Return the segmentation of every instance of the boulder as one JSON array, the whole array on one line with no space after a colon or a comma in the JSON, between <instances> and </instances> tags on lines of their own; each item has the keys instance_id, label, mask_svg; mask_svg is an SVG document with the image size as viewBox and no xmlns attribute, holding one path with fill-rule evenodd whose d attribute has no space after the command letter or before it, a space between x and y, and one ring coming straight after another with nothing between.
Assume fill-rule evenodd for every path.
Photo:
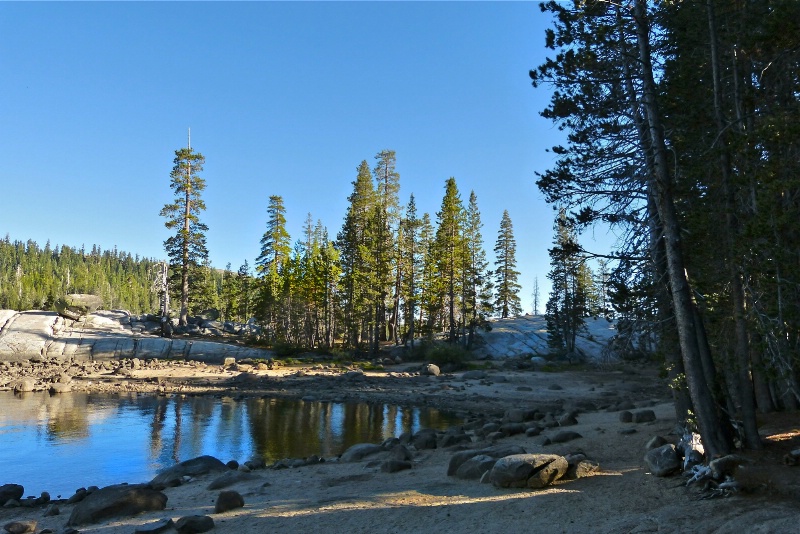
<instances>
[{"instance_id":1,"label":"boulder","mask_svg":"<svg viewBox=\"0 0 800 534\"><path fill-rule=\"evenodd\" d=\"M380 445L366 443L362 443L360 444L352 445L340 456L340 461L345 462L355 462L361 460L367 456L385 451Z\"/></svg>"},{"instance_id":2,"label":"boulder","mask_svg":"<svg viewBox=\"0 0 800 534\"><path fill-rule=\"evenodd\" d=\"M175 522L174 527L176 531L182 534L193 534L206 532L214 528L214 522L212 518L208 516L194 515L192 516L185 516L180 518Z\"/></svg>"},{"instance_id":3,"label":"boulder","mask_svg":"<svg viewBox=\"0 0 800 534\"><path fill-rule=\"evenodd\" d=\"M69 319L78 320L101 307L103 303L102 298L98 296L89 294L69 294L64 297L56 300L55 305L58 314Z\"/></svg>"},{"instance_id":4,"label":"boulder","mask_svg":"<svg viewBox=\"0 0 800 534\"><path fill-rule=\"evenodd\" d=\"M478 450L459 451L452 456L448 465L447 476L454 476L458 470L465 462L474 457L479 455L483 455L491 457L495 459L511 455L525 454L526 452L523 448L517 445L498 445Z\"/></svg>"},{"instance_id":5,"label":"boulder","mask_svg":"<svg viewBox=\"0 0 800 534\"><path fill-rule=\"evenodd\" d=\"M3 506L6 502L10 500L14 500L19 501L22 497L24 493L24 486L17 484L5 484L0 487L0 506Z\"/></svg>"},{"instance_id":6,"label":"boulder","mask_svg":"<svg viewBox=\"0 0 800 534\"><path fill-rule=\"evenodd\" d=\"M620 422L625 423L629 423L633 421L633 414L629 411L625 410L625 411L620 412L619 417Z\"/></svg>"},{"instance_id":7,"label":"boulder","mask_svg":"<svg viewBox=\"0 0 800 534\"><path fill-rule=\"evenodd\" d=\"M649 440L645 446L645 450L649 451L650 450L660 447L668 443L666 439L661 436L655 436Z\"/></svg>"},{"instance_id":8,"label":"boulder","mask_svg":"<svg viewBox=\"0 0 800 534\"><path fill-rule=\"evenodd\" d=\"M405 460L399 460L391 458L381 463L381 471L388 473L393 473L404 470L411 469L412 467L412 462Z\"/></svg>"},{"instance_id":9,"label":"boulder","mask_svg":"<svg viewBox=\"0 0 800 534\"><path fill-rule=\"evenodd\" d=\"M4 525L4 530L10 534L25 534L32 533L36 532L37 521L33 520L27 520L25 521L13 521L8 523Z\"/></svg>"},{"instance_id":10,"label":"boulder","mask_svg":"<svg viewBox=\"0 0 800 534\"><path fill-rule=\"evenodd\" d=\"M547 454L520 454L503 457L497 461L488 475L488 481L497 487L526 488L538 489L549 485L564 476L568 468L567 460L562 456Z\"/></svg>"},{"instance_id":11,"label":"boulder","mask_svg":"<svg viewBox=\"0 0 800 534\"><path fill-rule=\"evenodd\" d=\"M478 370L472 370L464 373L461 377L465 380L481 380L486 379L488 375L486 371Z\"/></svg>"},{"instance_id":12,"label":"boulder","mask_svg":"<svg viewBox=\"0 0 800 534\"><path fill-rule=\"evenodd\" d=\"M166 487L172 487L180 485L184 476L197 476L213 472L223 472L228 471L227 466L219 460L211 456L205 455L179 463L162 471L150 481L149 485L155 489L162 489Z\"/></svg>"},{"instance_id":13,"label":"boulder","mask_svg":"<svg viewBox=\"0 0 800 534\"><path fill-rule=\"evenodd\" d=\"M50 385L48 391L53 394L68 393L72 391L72 387L70 383L57 382Z\"/></svg>"},{"instance_id":14,"label":"boulder","mask_svg":"<svg viewBox=\"0 0 800 534\"><path fill-rule=\"evenodd\" d=\"M113 517L130 516L147 511L163 510L166 506L167 500L166 495L145 485L127 485L121 484L106 487L95 491L89 494L75 506L67 523L68 526L76 526L93 523Z\"/></svg>"},{"instance_id":15,"label":"boulder","mask_svg":"<svg viewBox=\"0 0 800 534\"><path fill-rule=\"evenodd\" d=\"M488 471L492 469L498 458L483 454L479 454L469 459L460 466L455 473L456 478L471 480L478 480Z\"/></svg>"},{"instance_id":16,"label":"boulder","mask_svg":"<svg viewBox=\"0 0 800 534\"><path fill-rule=\"evenodd\" d=\"M681 463L674 444L667 444L651 450L647 452L644 459L648 468L653 475L661 477L666 476L680 469Z\"/></svg>"},{"instance_id":17,"label":"boulder","mask_svg":"<svg viewBox=\"0 0 800 534\"><path fill-rule=\"evenodd\" d=\"M437 447L437 434L435 430L431 429L422 429L415 433L411 439L411 443L417 450L434 449Z\"/></svg>"},{"instance_id":18,"label":"boulder","mask_svg":"<svg viewBox=\"0 0 800 534\"><path fill-rule=\"evenodd\" d=\"M441 372L439 367L435 364L429 363L430 364L426 364L423 368L423 374L433 376L439 376Z\"/></svg>"},{"instance_id":19,"label":"boulder","mask_svg":"<svg viewBox=\"0 0 800 534\"><path fill-rule=\"evenodd\" d=\"M231 510L244 507L244 499L237 491L230 490L220 492L215 504L215 513L224 513Z\"/></svg>"},{"instance_id":20,"label":"boulder","mask_svg":"<svg viewBox=\"0 0 800 534\"><path fill-rule=\"evenodd\" d=\"M13 388L14 392L32 392L35 388L36 380L30 377L26 377L21 379L14 383Z\"/></svg>"},{"instance_id":21,"label":"boulder","mask_svg":"<svg viewBox=\"0 0 800 534\"><path fill-rule=\"evenodd\" d=\"M656 416L653 410L642 410L633 413L633 423L640 423L651 422L656 420Z\"/></svg>"}]
</instances>

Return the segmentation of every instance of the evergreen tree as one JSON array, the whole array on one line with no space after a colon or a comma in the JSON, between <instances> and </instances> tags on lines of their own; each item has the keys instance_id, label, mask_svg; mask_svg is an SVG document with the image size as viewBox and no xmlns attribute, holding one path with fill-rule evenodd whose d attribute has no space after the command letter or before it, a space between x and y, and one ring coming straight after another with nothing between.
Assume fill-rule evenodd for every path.
<instances>
[{"instance_id":1,"label":"evergreen tree","mask_svg":"<svg viewBox=\"0 0 800 534\"><path fill-rule=\"evenodd\" d=\"M519 294L521 287L518 282L519 273L516 269L516 241L513 234L513 226L508 211L504 210L494 250L496 258L495 265L495 293L494 310L502 318L512 317L521 314L522 310Z\"/></svg>"},{"instance_id":2,"label":"evergreen tree","mask_svg":"<svg viewBox=\"0 0 800 534\"><path fill-rule=\"evenodd\" d=\"M262 237L260 253L256 260L256 271L259 277L258 290L258 307L256 314L261 321L268 342L273 341L278 332L280 316L282 292L284 287L283 275L290 259L291 252L290 237L286 228L286 212L282 196L276 195L271 195L268 202L266 230Z\"/></svg>"},{"instance_id":3,"label":"evergreen tree","mask_svg":"<svg viewBox=\"0 0 800 534\"><path fill-rule=\"evenodd\" d=\"M204 157L189 147L175 151L174 167L170 175L170 186L175 195L174 201L162 208L160 215L166 218L165 226L169 229L176 230L176 234L168 238L164 243L173 274L171 279L180 296L180 308L179 323L182 327L187 325L191 296L197 289L197 283L204 279L200 271L201 267L208 257L205 233L209 228L200 221L200 213L205 210L205 204L200 196L205 187L205 181L199 174L203 169Z\"/></svg>"},{"instance_id":4,"label":"evergreen tree","mask_svg":"<svg viewBox=\"0 0 800 534\"><path fill-rule=\"evenodd\" d=\"M572 222L566 217L566 212L562 209L555 223L554 247L550 249L551 267L548 277L551 281L551 291L546 307L545 316L548 329L548 343L553 350L570 354L576 351L575 345L578 331L583 327L587 309L586 302L585 279L580 276L580 270L583 263L580 246L577 242L577 235Z\"/></svg>"},{"instance_id":5,"label":"evergreen tree","mask_svg":"<svg viewBox=\"0 0 800 534\"><path fill-rule=\"evenodd\" d=\"M460 308L458 301L461 294L461 287L463 283L462 273L466 251L463 235L465 212L456 183L455 178L451 177L445 183L445 195L442 201L441 208L437 215L437 226L433 248L433 254L437 276L435 288L439 305L446 309L445 327L448 334L448 340L452 342L457 340L458 326L458 318L456 313Z\"/></svg>"},{"instance_id":6,"label":"evergreen tree","mask_svg":"<svg viewBox=\"0 0 800 534\"><path fill-rule=\"evenodd\" d=\"M492 284L481 231L483 226L475 192L471 190L465 215L464 236L466 251L462 286L463 292L462 301L463 309L462 314L468 333L465 341L468 348L472 346L475 328L484 324L493 311L492 300Z\"/></svg>"}]
</instances>

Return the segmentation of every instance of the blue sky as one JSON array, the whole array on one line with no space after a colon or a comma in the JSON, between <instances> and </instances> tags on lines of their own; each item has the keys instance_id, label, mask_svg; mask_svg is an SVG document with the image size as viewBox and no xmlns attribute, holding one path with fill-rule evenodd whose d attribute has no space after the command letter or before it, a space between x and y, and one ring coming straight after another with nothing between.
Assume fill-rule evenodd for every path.
<instances>
[{"instance_id":1,"label":"blue sky","mask_svg":"<svg viewBox=\"0 0 800 534\"><path fill-rule=\"evenodd\" d=\"M403 205L413 192L420 212L428 211L435 220L448 176L455 177L464 202L474 189L483 218L485 246L490 258L504 208L508 210L514 226L523 307L530 312L534 276L546 293L553 215L535 186L535 171L545 170L554 160L545 150L563 135L539 114L550 98L546 89L532 89L527 72L545 59L544 30L549 22L533 2L475 2L35 3L3 3L0 11L0 234L44 243L112 247L149 257L165 258L162 243L169 235L158 212L172 197L168 186L174 151L187 143L187 128L191 127L193 147L205 156L207 242L214 267L254 262L265 227L268 196L283 196L292 239L299 238L307 213L322 221L333 238L341 226L358 164L385 149L396 150Z\"/></svg>"}]
</instances>

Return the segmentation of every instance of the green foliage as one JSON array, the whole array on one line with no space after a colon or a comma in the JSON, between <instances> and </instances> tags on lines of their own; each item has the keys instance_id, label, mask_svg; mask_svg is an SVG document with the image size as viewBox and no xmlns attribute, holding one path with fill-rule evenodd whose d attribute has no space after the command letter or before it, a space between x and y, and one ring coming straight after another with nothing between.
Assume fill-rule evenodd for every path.
<instances>
[{"instance_id":1,"label":"green foliage","mask_svg":"<svg viewBox=\"0 0 800 534\"><path fill-rule=\"evenodd\" d=\"M514 237L512 223L508 211L504 210L494 251L496 256L495 267L495 299L494 308L501 318L513 317L519 315L522 311L519 293L521 287L518 282L519 273L516 269L516 241Z\"/></svg>"},{"instance_id":2,"label":"green foliage","mask_svg":"<svg viewBox=\"0 0 800 534\"><path fill-rule=\"evenodd\" d=\"M423 360L433 363L439 366L446 365L452 365L462 369L471 358L470 352L460 344L455 343L426 342L421 345L419 354Z\"/></svg>"},{"instance_id":3,"label":"green foliage","mask_svg":"<svg viewBox=\"0 0 800 534\"><path fill-rule=\"evenodd\" d=\"M103 307L107 309L124 309L136 314L155 312L158 308L158 296L152 287L158 263L152 259L141 258L118 250L103 250L95 244L88 254L84 248L52 247L48 241L43 249L34 241L11 241L7 234L0 242L0 309L13 309L21 311L33 309L54 310L57 299L71 293L84 293L97 295L103 299Z\"/></svg>"}]
</instances>

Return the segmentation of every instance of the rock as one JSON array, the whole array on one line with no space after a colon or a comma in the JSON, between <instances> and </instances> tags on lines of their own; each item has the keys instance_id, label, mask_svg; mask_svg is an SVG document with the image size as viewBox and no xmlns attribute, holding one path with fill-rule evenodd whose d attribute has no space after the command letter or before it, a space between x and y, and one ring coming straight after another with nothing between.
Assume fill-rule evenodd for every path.
<instances>
[{"instance_id":1,"label":"rock","mask_svg":"<svg viewBox=\"0 0 800 534\"><path fill-rule=\"evenodd\" d=\"M13 390L16 392L32 392L35 388L36 380L30 377L26 377L17 381L13 386Z\"/></svg>"},{"instance_id":2,"label":"rock","mask_svg":"<svg viewBox=\"0 0 800 534\"><path fill-rule=\"evenodd\" d=\"M4 505L7 501L12 500L20 500L24 493L24 488L22 485L14 484L5 484L0 487L0 506Z\"/></svg>"},{"instance_id":3,"label":"rock","mask_svg":"<svg viewBox=\"0 0 800 534\"><path fill-rule=\"evenodd\" d=\"M40 497L36 498L34 504L37 505L41 505L49 503L51 499L51 497L49 493L45 491L43 491L40 495Z\"/></svg>"},{"instance_id":4,"label":"rock","mask_svg":"<svg viewBox=\"0 0 800 534\"><path fill-rule=\"evenodd\" d=\"M437 446L437 434L435 430L431 429L422 429L413 435L410 443L418 450L435 449Z\"/></svg>"},{"instance_id":5,"label":"rock","mask_svg":"<svg viewBox=\"0 0 800 534\"><path fill-rule=\"evenodd\" d=\"M537 436L541 433L542 429L537 425L536 426L532 426L526 429L525 434L528 437L533 437Z\"/></svg>"},{"instance_id":6,"label":"rock","mask_svg":"<svg viewBox=\"0 0 800 534\"><path fill-rule=\"evenodd\" d=\"M170 529L174 526L174 521L170 518L164 518L160 520L135 527L134 534L155 534L163 532Z\"/></svg>"},{"instance_id":7,"label":"rock","mask_svg":"<svg viewBox=\"0 0 800 534\"><path fill-rule=\"evenodd\" d=\"M558 418L557 422L558 422L559 426L573 426L578 424L577 419L573 413L567 413Z\"/></svg>"},{"instance_id":8,"label":"rock","mask_svg":"<svg viewBox=\"0 0 800 534\"><path fill-rule=\"evenodd\" d=\"M675 446L671 444L667 444L651 450L647 452L644 459L648 468L653 475L661 477L666 476L678 470L681 464Z\"/></svg>"},{"instance_id":9,"label":"rock","mask_svg":"<svg viewBox=\"0 0 800 534\"><path fill-rule=\"evenodd\" d=\"M172 487L180 485L184 476L194 477L212 472L223 472L228 471L227 466L219 460L211 456L205 455L179 463L162 471L150 481L149 485L155 489L162 489L166 487Z\"/></svg>"},{"instance_id":10,"label":"rock","mask_svg":"<svg viewBox=\"0 0 800 534\"><path fill-rule=\"evenodd\" d=\"M479 454L469 459L460 466L454 474L458 478L468 480L478 480L488 471L492 469L498 458L483 454Z\"/></svg>"},{"instance_id":11,"label":"rock","mask_svg":"<svg viewBox=\"0 0 800 534\"><path fill-rule=\"evenodd\" d=\"M145 485L127 485L121 484L106 487L91 493L75 506L67 523L68 526L77 526L92 523L96 523L104 519L122 516L131 516L146 511L164 510L167 502L166 495Z\"/></svg>"},{"instance_id":12,"label":"rock","mask_svg":"<svg viewBox=\"0 0 800 534\"><path fill-rule=\"evenodd\" d=\"M525 419L525 412L521 409L510 409L505 412L504 416L503 421L507 423L522 423Z\"/></svg>"},{"instance_id":13,"label":"rock","mask_svg":"<svg viewBox=\"0 0 800 534\"><path fill-rule=\"evenodd\" d=\"M68 383L59 382L50 384L48 391L53 394L68 393L72 391L72 386Z\"/></svg>"},{"instance_id":14,"label":"rock","mask_svg":"<svg viewBox=\"0 0 800 534\"><path fill-rule=\"evenodd\" d=\"M645 449L648 451L662 446L668 443L666 439L660 436L655 436L649 440L645 446Z\"/></svg>"},{"instance_id":15,"label":"rock","mask_svg":"<svg viewBox=\"0 0 800 534\"><path fill-rule=\"evenodd\" d=\"M551 443L563 443L577 439L582 438L582 435L576 432L572 431L562 431L551 438Z\"/></svg>"},{"instance_id":16,"label":"rock","mask_svg":"<svg viewBox=\"0 0 800 534\"><path fill-rule=\"evenodd\" d=\"M489 481L497 487L528 488L538 489L549 485L563 476L566 472L568 467L567 460L562 456L547 454L522 454L503 457L496 462L488 476Z\"/></svg>"},{"instance_id":17,"label":"rock","mask_svg":"<svg viewBox=\"0 0 800 534\"><path fill-rule=\"evenodd\" d=\"M558 384L550 384L547 389L550 390L554 390L556 391L565 389L560 385Z\"/></svg>"},{"instance_id":18,"label":"rock","mask_svg":"<svg viewBox=\"0 0 800 534\"><path fill-rule=\"evenodd\" d=\"M629 411L625 410L627 411L624 411L620 412L619 417L620 422L625 423L629 423L633 421L633 414Z\"/></svg>"},{"instance_id":19,"label":"rock","mask_svg":"<svg viewBox=\"0 0 800 534\"><path fill-rule=\"evenodd\" d=\"M46 509L43 516L48 517L53 516L60 515L60 511L59 507L55 504L50 504Z\"/></svg>"},{"instance_id":20,"label":"rock","mask_svg":"<svg viewBox=\"0 0 800 534\"><path fill-rule=\"evenodd\" d=\"M544 446L550 445L552 442L548 436L541 435L531 442L535 445Z\"/></svg>"},{"instance_id":21,"label":"rock","mask_svg":"<svg viewBox=\"0 0 800 534\"><path fill-rule=\"evenodd\" d=\"M393 473L404 470L411 469L412 467L412 462L406 460L388 459L381 464L381 472Z\"/></svg>"},{"instance_id":22,"label":"rock","mask_svg":"<svg viewBox=\"0 0 800 534\"><path fill-rule=\"evenodd\" d=\"M214 528L214 522L212 518L208 516L195 515L191 516L185 516L178 519L174 525L175 530L182 534L193 534L206 532Z\"/></svg>"},{"instance_id":23,"label":"rock","mask_svg":"<svg viewBox=\"0 0 800 534\"><path fill-rule=\"evenodd\" d=\"M231 490L227 490L220 493L215 504L215 513L224 513L231 510L244 507L244 499L238 492Z\"/></svg>"},{"instance_id":24,"label":"rock","mask_svg":"<svg viewBox=\"0 0 800 534\"><path fill-rule=\"evenodd\" d=\"M212 481L207 487L208 490L212 490L221 489L240 482L257 479L257 476L247 472L235 470L223 474Z\"/></svg>"},{"instance_id":25,"label":"rock","mask_svg":"<svg viewBox=\"0 0 800 534\"><path fill-rule=\"evenodd\" d=\"M398 443L391 448L390 453L390 459L400 460L401 461L411 461L413 458L411 451L404 445Z\"/></svg>"},{"instance_id":26,"label":"rock","mask_svg":"<svg viewBox=\"0 0 800 534\"><path fill-rule=\"evenodd\" d=\"M445 448L464 443L471 443L471 436L467 434L462 430L459 432L446 432L438 437L437 442L437 448Z\"/></svg>"},{"instance_id":27,"label":"rock","mask_svg":"<svg viewBox=\"0 0 800 534\"><path fill-rule=\"evenodd\" d=\"M425 375L434 376L439 376L441 372L439 367L435 364L429 363L430 364L426 364L423 368L423 372Z\"/></svg>"},{"instance_id":28,"label":"rock","mask_svg":"<svg viewBox=\"0 0 800 534\"><path fill-rule=\"evenodd\" d=\"M11 534L25 534L32 533L36 531L37 522L34 520L27 520L25 521L13 521L8 523L4 525L4 530Z\"/></svg>"},{"instance_id":29,"label":"rock","mask_svg":"<svg viewBox=\"0 0 800 534\"><path fill-rule=\"evenodd\" d=\"M642 410L633 413L633 423L640 423L651 422L656 420L656 416L653 410Z\"/></svg>"},{"instance_id":30,"label":"rock","mask_svg":"<svg viewBox=\"0 0 800 534\"><path fill-rule=\"evenodd\" d=\"M379 445L367 443L362 443L360 444L352 445L341 455L340 460L342 462L355 462L361 460L367 456L381 452L385 450Z\"/></svg>"},{"instance_id":31,"label":"rock","mask_svg":"<svg viewBox=\"0 0 800 534\"><path fill-rule=\"evenodd\" d=\"M587 459L585 455L581 453L567 455L565 458L568 464L568 468L566 473L563 478L566 480L573 480L591 475L599 469L599 463Z\"/></svg>"},{"instance_id":32,"label":"rock","mask_svg":"<svg viewBox=\"0 0 800 534\"><path fill-rule=\"evenodd\" d=\"M459 451L452 456L448 465L447 476L454 476L459 468L467 461L475 456L482 455L488 456L496 459L506 456L517 454L525 454L526 452L522 447L515 445L498 445L478 450Z\"/></svg>"},{"instance_id":33,"label":"rock","mask_svg":"<svg viewBox=\"0 0 800 534\"><path fill-rule=\"evenodd\" d=\"M510 436L524 433L527 429L527 427L521 423L507 423L502 425L501 425L499 430L506 436Z\"/></svg>"},{"instance_id":34,"label":"rock","mask_svg":"<svg viewBox=\"0 0 800 534\"><path fill-rule=\"evenodd\" d=\"M64 297L56 300L55 307L59 315L74 320L78 320L82 317L87 315L93 312L102 306L103 302L102 298L98 296L89 294L69 294Z\"/></svg>"}]
</instances>

